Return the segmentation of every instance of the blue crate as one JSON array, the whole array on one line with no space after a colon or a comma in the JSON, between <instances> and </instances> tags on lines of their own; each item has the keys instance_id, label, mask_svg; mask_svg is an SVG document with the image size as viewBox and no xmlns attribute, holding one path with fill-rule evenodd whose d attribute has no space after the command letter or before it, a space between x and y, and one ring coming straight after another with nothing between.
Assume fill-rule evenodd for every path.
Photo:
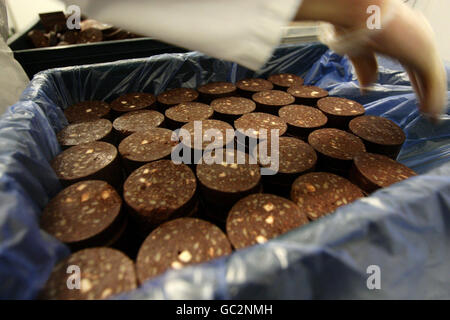
<instances>
[{"instance_id":1,"label":"blue crate","mask_svg":"<svg viewBox=\"0 0 450 320\"><path fill-rule=\"evenodd\" d=\"M66 246L39 229L39 217L44 206L62 188L48 162L61 151L54 134L67 124L62 109L80 100L98 99L108 101L128 91L160 92L169 87L194 87L209 81L234 81L245 77L260 76L264 77L276 72L288 72L304 76L307 83L321 86L334 95L350 98L363 103L368 113L387 117L401 126L407 132L407 139L398 160L422 174L377 192L369 197L341 208L333 214L266 243L236 252L228 257L197 266L169 272L134 291L116 298L122 299L189 298L209 299L248 298L322 299L349 298L373 299L384 298L450 298L450 118L447 114L438 126L434 126L421 117L416 108L416 100L406 74L399 65L380 57L380 80L367 95L361 97L350 61L329 51L323 45L314 44L279 47L270 62L257 74L230 62L220 61L198 53L170 54L111 63L55 69L37 74L18 103L10 108L0 119L0 298L33 299L46 281L55 263L70 254ZM369 276L367 269L372 264L381 268L381 290L369 290L366 283Z\"/></svg>"}]
</instances>

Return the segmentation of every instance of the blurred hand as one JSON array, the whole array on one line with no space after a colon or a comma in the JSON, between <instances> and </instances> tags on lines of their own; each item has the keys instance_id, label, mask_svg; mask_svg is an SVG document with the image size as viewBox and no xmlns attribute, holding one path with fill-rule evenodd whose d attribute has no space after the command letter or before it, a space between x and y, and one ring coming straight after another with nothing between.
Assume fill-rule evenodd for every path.
<instances>
[{"instance_id":1,"label":"blurred hand","mask_svg":"<svg viewBox=\"0 0 450 320\"><path fill-rule=\"evenodd\" d=\"M445 109L447 104L447 87L446 72L436 46L433 32L427 20L419 13L397 0L304 0L297 17L298 20L320 20L331 23L334 27L335 35L324 38L324 42L339 54L347 54L354 65L357 76L362 88L367 87L377 79L377 63L375 54L380 53L396 59L404 65L419 100L419 109L425 114L436 120ZM371 16L367 12L368 5L378 5L381 9L381 29L370 30L367 26L367 19ZM333 9L323 9L328 5L333 6Z\"/></svg>"}]
</instances>

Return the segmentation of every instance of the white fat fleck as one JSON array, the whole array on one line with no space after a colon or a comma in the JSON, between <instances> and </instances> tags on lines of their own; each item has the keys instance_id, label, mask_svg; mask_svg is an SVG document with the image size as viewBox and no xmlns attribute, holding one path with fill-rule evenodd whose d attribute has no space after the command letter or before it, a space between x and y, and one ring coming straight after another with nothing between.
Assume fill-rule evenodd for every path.
<instances>
[{"instance_id":1,"label":"white fat fleck","mask_svg":"<svg viewBox=\"0 0 450 320\"><path fill-rule=\"evenodd\" d=\"M186 250L184 250L184 251L180 253L178 257L181 261L186 263L190 261L192 258L192 256L190 252Z\"/></svg>"},{"instance_id":2,"label":"white fat fleck","mask_svg":"<svg viewBox=\"0 0 450 320\"><path fill-rule=\"evenodd\" d=\"M257 236L256 239L256 241L261 244L267 242L267 238L264 238L266 237L259 235L261 236Z\"/></svg>"},{"instance_id":3,"label":"white fat fleck","mask_svg":"<svg viewBox=\"0 0 450 320\"><path fill-rule=\"evenodd\" d=\"M81 202L85 202L89 200L90 199L90 195L87 191L86 193L83 193L81 197Z\"/></svg>"},{"instance_id":4,"label":"white fat fleck","mask_svg":"<svg viewBox=\"0 0 450 320\"><path fill-rule=\"evenodd\" d=\"M105 200L109 198L110 196L110 192L105 190L105 191L102 192L101 196L103 200Z\"/></svg>"},{"instance_id":5,"label":"white fat fleck","mask_svg":"<svg viewBox=\"0 0 450 320\"><path fill-rule=\"evenodd\" d=\"M92 284L90 280L88 279L82 279L81 282L81 289L80 287L81 292L85 293L91 290L92 288Z\"/></svg>"},{"instance_id":6,"label":"white fat fleck","mask_svg":"<svg viewBox=\"0 0 450 320\"><path fill-rule=\"evenodd\" d=\"M273 224L274 222L274 217L272 216L270 216L266 218L265 222L268 224Z\"/></svg>"},{"instance_id":7,"label":"white fat fleck","mask_svg":"<svg viewBox=\"0 0 450 320\"><path fill-rule=\"evenodd\" d=\"M181 269L183 266L180 262L176 261L174 261L171 265L172 268L175 269Z\"/></svg>"},{"instance_id":8,"label":"white fat fleck","mask_svg":"<svg viewBox=\"0 0 450 320\"><path fill-rule=\"evenodd\" d=\"M113 291L112 290L111 288L109 288L105 289L102 293L102 299L104 299L111 295Z\"/></svg>"},{"instance_id":9,"label":"white fat fleck","mask_svg":"<svg viewBox=\"0 0 450 320\"><path fill-rule=\"evenodd\" d=\"M76 190L80 191L84 190L87 186L86 184L82 184L76 188L78 189Z\"/></svg>"}]
</instances>

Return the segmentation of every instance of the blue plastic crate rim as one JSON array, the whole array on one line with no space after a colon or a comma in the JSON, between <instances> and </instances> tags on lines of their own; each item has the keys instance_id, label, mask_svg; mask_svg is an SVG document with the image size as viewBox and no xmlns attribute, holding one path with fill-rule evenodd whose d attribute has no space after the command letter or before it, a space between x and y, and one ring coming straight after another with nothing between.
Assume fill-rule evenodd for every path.
<instances>
[{"instance_id":1,"label":"blue plastic crate rim","mask_svg":"<svg viewBox=\"0 0 450 320\"><path fill-rule=\"evenodd\" d=\"M0 119L0 298L33 299L47 280L54 265L70 253L67 247L39 229L39 217L47 202L62 189L48 162L61 151L55 134L67 124L62 109L78 101L97 99L109 101L123 93L143 91L159 93L170 87L195 87L208 81L233 81L247 77L266 77L272 73L288 72L304 76L307 84L318 85L334 95L353 99L365 105L368 114L384 116L394 121L406 131L407 139L399 157L400 161L422 174L416 177L379 191L369 197L338 209L335 213L264 244L235 252L231 256L200 265L169 272L134 291L117 297L121 299L262 299L419 298L450 298L450 115L446 115L439 126L433 126L419 115L413 90L403 69L396 63L380 57L380 75L377 83L367 95L361 97L353 70L348 60L335 54L320 44L281 47L276 50L272 59L261 71L255 73L232 63L214 59L199 53L171 54L111 63L55 69L38 74L23 94L20 102L10 108ZM368 268L373 264L381 269L381 290L369 290L367 286Z\"/></svg>"}]
</instances>

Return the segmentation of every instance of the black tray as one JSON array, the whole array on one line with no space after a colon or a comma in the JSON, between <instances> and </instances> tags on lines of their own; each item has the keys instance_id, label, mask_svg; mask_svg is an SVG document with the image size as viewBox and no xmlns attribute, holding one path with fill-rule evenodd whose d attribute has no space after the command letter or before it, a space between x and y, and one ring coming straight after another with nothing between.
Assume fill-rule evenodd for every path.
<instances>
[{"instance_id":1,"label":"black tray","mask_svg":"<svg viewBox=\"0 0 450 320\"><path fill-rule=\"evenodd\" d=\"M34 48L29 40L27 36L28 32L35 29L43 29L41 22L36 22L24 32L13 37L7 43L13 51L15 59L20 63L29 77L31 78L38 72L52 68L96 63L109 62L123 59L140 58L166 53L182 53L188 50L170 45L152 38L140 38L85 44L63 46L42 48Z\"/></svg>"}]
</instances>

